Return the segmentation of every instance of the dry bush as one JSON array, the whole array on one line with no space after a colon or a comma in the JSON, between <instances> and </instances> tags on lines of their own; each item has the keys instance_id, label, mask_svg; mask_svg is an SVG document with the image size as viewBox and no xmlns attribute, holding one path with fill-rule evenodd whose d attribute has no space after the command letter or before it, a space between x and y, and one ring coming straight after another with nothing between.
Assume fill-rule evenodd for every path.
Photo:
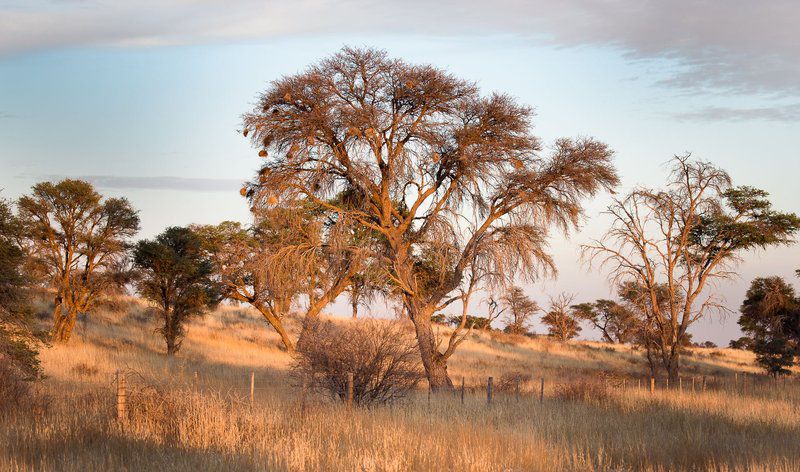
<instances>
[{"instance_id":1,"label":"dry bush","mask_svg":"<svg viewBox=\"0 0 800 472\"><path fill-rule=\"evenodd\" d=\"M511 372L506 372L501 375L496 384L497 391L502 392L514 392L516 389L518 379L521 385L531 382L533 378L531 374L518 371L513 371Z\"/></svg>"},{"instance_id":2,"label":"dry bush","mask_svg":"<svg viewBox=\"0 0 800 472\"><path fill-rule=\"evenodd\" d=\"M609 397L608 387L604 382L591 379L582 379L576 382L560 384L555 387L555 397L562 400L577 402L584 402L592 404L600 404L606 402Z\"/></svg>"},{"instance_id":3,"label":"dry bush","mask_svg":"<svg viewBox=\"0 0 800 472\"><path fill-rule=\"evenodd\" d=\"M70 369L73 374L80 376L84 376L89 377L97 375L99 372L99 370L96 366L92 366L86 363L79 363Z\"/></svg>"},{"instance_id":4,"label":"dry bush","mask_svg":"<svg viewBox=\"0 0 800 472\"><path fill-rule=\"evenodd\" d=\"M523 344L530 339L528 336L521 334L507 333L500 331L491 331L489 332L491 340L501 343L513 345L515 346Z\"/></svg>"},{"instance_id":5,"label":"dry bush","mask_svg":"<svg viewBox=\"0 0 800 472\"><path fill-rule=\"evenodd\" d=\"M333 399L345 399L347 392L347 374L352 372L354 376L354 403L362 405L389 403L401 399L417 386L423 377L416 342L399 323L382 322L375 320L367 320L340 325L327 321L314 320L309 322L298 346L294 369L296 376L309 380L309 387Z\"/></svg>"}]
</instances>

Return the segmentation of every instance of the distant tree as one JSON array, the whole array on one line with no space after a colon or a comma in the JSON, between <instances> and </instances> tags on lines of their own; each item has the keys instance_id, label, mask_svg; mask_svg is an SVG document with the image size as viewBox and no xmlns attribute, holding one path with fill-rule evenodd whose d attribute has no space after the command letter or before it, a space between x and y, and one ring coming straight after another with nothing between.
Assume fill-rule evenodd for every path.
<instances>
[{"instance_id":1,"label":"distant tree","mask_svg":"<svg viewBox=\"0 0 800 472\"><path fill-rule=\"evenodd\" d=\"M29 302L28 288L30 281L24 269L26 262L26 255L19 241L23 237L20 224L6 201L0 199L0 363L6 373L20 380L36 380L42 375L38 355L38 347L43 340L44 335L33 328L32 312ZM14 379L4 377L1 382L13 382Z\"/></svg>"},{"instance_id":2,"label":"distant tree","mask_svg":"<svg viewBox=\"0 0 800 472\"><path fill-rule=\"evenodd\" d=\"M168 355L174 355L180 348L185 332L185 324L190 318L203 314L218 303L220 296L220 287L213 277L214 273L213 261L204 252L201 238L189 228L177 227L170 227L153 240L142 240L136 244L134 252L134 264L138 272L136 284L140 295L154 303L157 307L163 323L159 331L165 338Z\"/></svg>"},{"instance_id":3,"label":"distant tree","mask_svg":"<svg viewBox=\"0 0 800 472\"><path fill-rule=\"evenodd\" d=\"M466 325L475 329L483 331L491 329L491 320L486 317L467 315L465 319L460 315L453 315L448 318L449 324L455 327L460 326L464 320Z\"/></svg>"},{"instance_id":4,"label":"distant tree","mask_svg":"<svg viewBox=\"0 0 800 472\"><path fill-rule=\"evenodd\" d=\"M600 299L592 303L584 303L572 306L572 308L576 316L591 323L596 328L601 331L604 341L611 343L626 343L632 341L639 326L639 321L634 312L624 305L611 300Z\"/></svg>"},{"instance_id":5,"label":"distant tree","mask_svg":"<svg viewBox=\"0 0 800 472\"><path fill-rule=\"evenodd\" d=\"M542 321L549 329L549 335L558 340L564 342L577 336L581 329L576 313L570 308L574 299L573 295L563 293L550 299L550 305L549 309L543 317Z\"/></svg>"},{"instance_id":6,"label":"distant tree","mask_svg":"<svg viewBox=\"0 0 800 472\"><path fill-rule=\"evenodd\" d=\"M273 81L244 120L243 131L266 158L257 179L248 186L253 207L264 207L303 197L356 225L377 232L386 244L379 255L385 278L391 281L415 330L422 362L432 389L453 388L446 364L465 334L464 322L450 334L448 342L439 344L431 325L431 316L454 303L465 303L475 284L506 282L518 273L530 277L555 268L545 247L550 227L567 230L579 223L584 199L619 182L611 161L612 150L593 139L558 139L550 156L542 156L540 140L531 134L532 109L503 94L481 95L476 86L432 66L419 66L388 58L385 52L347 48L300 73ZM331 197L349 190L348 201L337 201Z\"/></svg>"},{"instance_id":7,"label":"distant tree","mask_svg":"<svg viewBox=\"0 0 800 472\"><path fill-rule=\"evenodd\" d=\"M513 286L506 291L501 300L507 309L506 323L505 332L512 334L528 334L528 327L532 317L541 310L538 304L527 296L521 287Z\"/></svg>"},{"instance_id":8,"label":"distant tree","mask_svg":"<svg viewBox=\"0 0 800 472\"><path fill-rule=\"evenodd\" d=\"M673 158L671 175L664 189L637 188L622 199L618 199L607 209L614 222L604 238L584 247L589 259L610 268L612 281L630 282L644 288L652 311L648 323L658 360L667 371L671 381L678 381L681 353L689 327L711 311L725 309L712 294L703 298L713 281L730 277L743 252L753 249L791 243L800 225L800 219L795 214L777 212L772 209L766 192L750 187L733 187L730 176L723 170L707 162L692 160L689 154ZM655 302L664 286L667 290L664 306Z\"/></svg>"},{"instance_id":9,"label":"distant tree","mask_svg":"<svg viewBox=\"0 0 800 472\"><path fill-rule=\"evenodd\" d=\"M711 341L706 341L702 343L701 342L700 347L702 347L710 349L717 348L718 346L717 344Z\"/></svg>"},{"instance_id":10,"label":"distant tree","mask_svg":"<svg viewBox=\"0 0 800 472\"><path fill-rule=\"evenodd\" d=\"M776 375L789 373L788 367L793 365L796 357L800 352L800 303L792 286L780 277L766 277L753 280L740 309L741 316L738 322L742 329L752 340L750 347L756 355L757 361L769 374Z\"/></svg>"},{"instance_id":11,"label":"distant tree","mask_svg":"<svg viewBox=\"0 0 800 472\"><path fill-rule=\"evenodd\" d=\"M743 336L735 340L731 340L729 343L729 348L733 349L744 350L750 350L752 345L752 338L745 336Z\"/></svg>"},{"instance_id":12,"label":"distant tree","mask_svg":"<svg viewBox=\"0 0 800 472\"><path fill-rule=\"evenodd\" d=\"M77 313L89 311L98 299L127 281L123 264L129 248L129 240L139 230L139 216L125 198L103 198L88 182L68 179L56 183L44 182L34 185L31 195L21 197L18 202L19 216L30 252L36 259L40 268L47 276L55 292L52 337L56 341L67 342L70 337L77 319Z\"/></svg>"}]
</instances>

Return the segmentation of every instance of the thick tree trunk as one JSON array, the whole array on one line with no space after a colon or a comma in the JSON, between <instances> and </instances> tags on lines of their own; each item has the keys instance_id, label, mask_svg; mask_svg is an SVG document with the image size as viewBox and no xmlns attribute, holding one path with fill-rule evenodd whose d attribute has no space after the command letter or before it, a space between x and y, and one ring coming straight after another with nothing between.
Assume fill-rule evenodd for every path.
<instances>
[{"instance_id":1,"label":"thick tree trunk","mask_svg":"<svg viewBox=\"0 0 800 472\"><path fill-rule=\"evenodd\" d=\"M447 359L438 351L435 338L430 319L433 311L427 308L409 308L409 315L415 327L418 344L422 361L430 387L432 391L449 390L453 388L453 384L447 372Z\"/></svg>"},{"instance_id":2,"label":"thick tree trunk","mask_svg":"<svg viewBox=\"0 0 800 472\"><path fill-rule=\"evenodd\" d=\"M62 303L54 308L54 326L52 334L52 340L55 342L65 343L69 341L77 319L77 310L71 307L65 311Z\"/></svg>"}]
</instances>

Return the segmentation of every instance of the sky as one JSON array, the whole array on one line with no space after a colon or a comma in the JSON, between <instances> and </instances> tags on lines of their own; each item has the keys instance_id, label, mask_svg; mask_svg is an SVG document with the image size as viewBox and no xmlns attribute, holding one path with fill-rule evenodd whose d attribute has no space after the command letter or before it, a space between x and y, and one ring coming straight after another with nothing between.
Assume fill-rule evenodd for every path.
<instances>
[{"instance_id":1,"label":"sky","mask_svg":"<svg viewBox=\"0 0 800 472\"><path fill-rule=\"evenodd\" d=\"M593 136L614 148L623 190L639 185L661 185L671 155L687 152L725 168L737 185L751 185L768 191L777 210L800 212L800 148L795 144L800 132L800 5L794 1L592 1L448 0L439 2L371 0L322 1L208 0L0 0L0 197L14 200L38 181L78 176L92 181L104 195L128 197L141 214L141 237L152 237L167 226L249 219L247 207L237 190L259 165L256 152L238 132L241 117L273 79L297 72L346 45L379 48L413 63L430 63L477 83L484 93L506 92L536 109L535 133L547 143L564 136ZM602 235L609 222L601 213L612 197L603 194L586 204L586 219L577 233L553 236L550 246L560 270L557 277L524 285L528 294L545 306L549 296L566 290L582 302L614 296L605 274L579 261L579 245ZM800 244L746 254L738 278L713 288L735 312L754 276L781 275L798 285L794 270L800 268ZM734 314L706 318L692 330L696 340L724 343L740 335ZM369 312L381 317L387 308L377 303ZM340 300L329 311L350 313Z\"/></svg>"}]
</instances>

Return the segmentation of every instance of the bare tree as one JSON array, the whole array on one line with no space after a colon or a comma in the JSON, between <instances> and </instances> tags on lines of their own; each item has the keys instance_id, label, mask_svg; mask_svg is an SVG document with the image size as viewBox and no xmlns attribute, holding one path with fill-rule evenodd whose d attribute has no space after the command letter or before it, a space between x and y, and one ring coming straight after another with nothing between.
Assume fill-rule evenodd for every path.
<instances>
[{"instance_id":1,"label":"bare tree","mask_svg":"<svg viewBox=\"0 0 800 472\"><path fill-rule=\"evenodd\" d=\"M562 293L552 298L551 296L549 309L543 317L542 322L548 326L550 336L562 342L567 341L577 336L581 329L578 319L571 307L574 299L573 295Z\"/></svg>"},{"instance_id":2,"label":"bare tree","mask_svg":"<svg viewBox=\"0 0 800 472\"><path fill-rule=\"evenodd\" d=\"M35 185L30 196L22 196L18 202L20 220L25 227L25 236L42 269L51 280L55 291L52 338L56 341L68 342L79 313L89 311L96 300L114 287L125 282L121 268L129 246L128 240L139 230L139 216L125 198L108 198L103 201L101 195L86 181L65 179L57 183L43 182Z\"/></svg>"},{"instance_id":3,"label":"bare tree","mask_svg":"<svg viewBox=\"0 0 800 472\"><path fill-rule=\"evenodd\" d=\"M732 277L741 253L750 249L789 243L800 225L797 215L773 211L766 192L749 187L732 187L729 175L723 170L707 162L692 160L688 154L673 158L670 177L664 189L638 188L622 199L618 199L607 209L614 221L603 239L583 247L589 258L608 268L614 282L631 282L645 289L649 309L653 311L648 324L653 331L660 361L672 380L678 380L681 352L689 326L711 311L725 310L720 300L712 293L704 297L708 287L716 281ZM660 303L658 299L661 288L666 287L666 303Z\"/></svg>"},{"instance_id":4,"label":"bare tree","mask_svg":"<svg viewBox=\"0 0 800 472\"><path fill-rule=\"evenodd\" d=\"M514 334L527 334L530 320L537 312L542 311L537 303L526 295L522 288L515 286L511 286L505 293L502 298L502 302L508 310L508 314L506 318L506 332Z\"/></svg>"},{"instance_id":5,"label":"bare tree","mask_svg":"<svg viewBox=\"0 0 800 472\"><path fill-rule=\"evenodd\" d=\"M394 285L415 328L421 359L433 389L452 387L446 363L453 350L439 351L431 324L431 315L454 302L464 301L471 266L480 267L482 285L520 272L529 277L555 268L545 246L551 225L566 231L578 223L582 213L581 200L617 183L617 176L611 162L612 151L593 139L557 140L549 157L542 157L540 141L530 133L532 110L505 95L481 96L476 86L430 66L417 66L389 58L383 51L346 49L300 73L274 81L260 97L254 110L244 116L243 131L266 158L258 179L249 185L254 207L267 207L288 199L305 198L381 236L386 248L380 255L385 276ZM347 205L330 198L347 189ZM462 334L457 329L449 345Z\"/></svg>"}]
</instances>

